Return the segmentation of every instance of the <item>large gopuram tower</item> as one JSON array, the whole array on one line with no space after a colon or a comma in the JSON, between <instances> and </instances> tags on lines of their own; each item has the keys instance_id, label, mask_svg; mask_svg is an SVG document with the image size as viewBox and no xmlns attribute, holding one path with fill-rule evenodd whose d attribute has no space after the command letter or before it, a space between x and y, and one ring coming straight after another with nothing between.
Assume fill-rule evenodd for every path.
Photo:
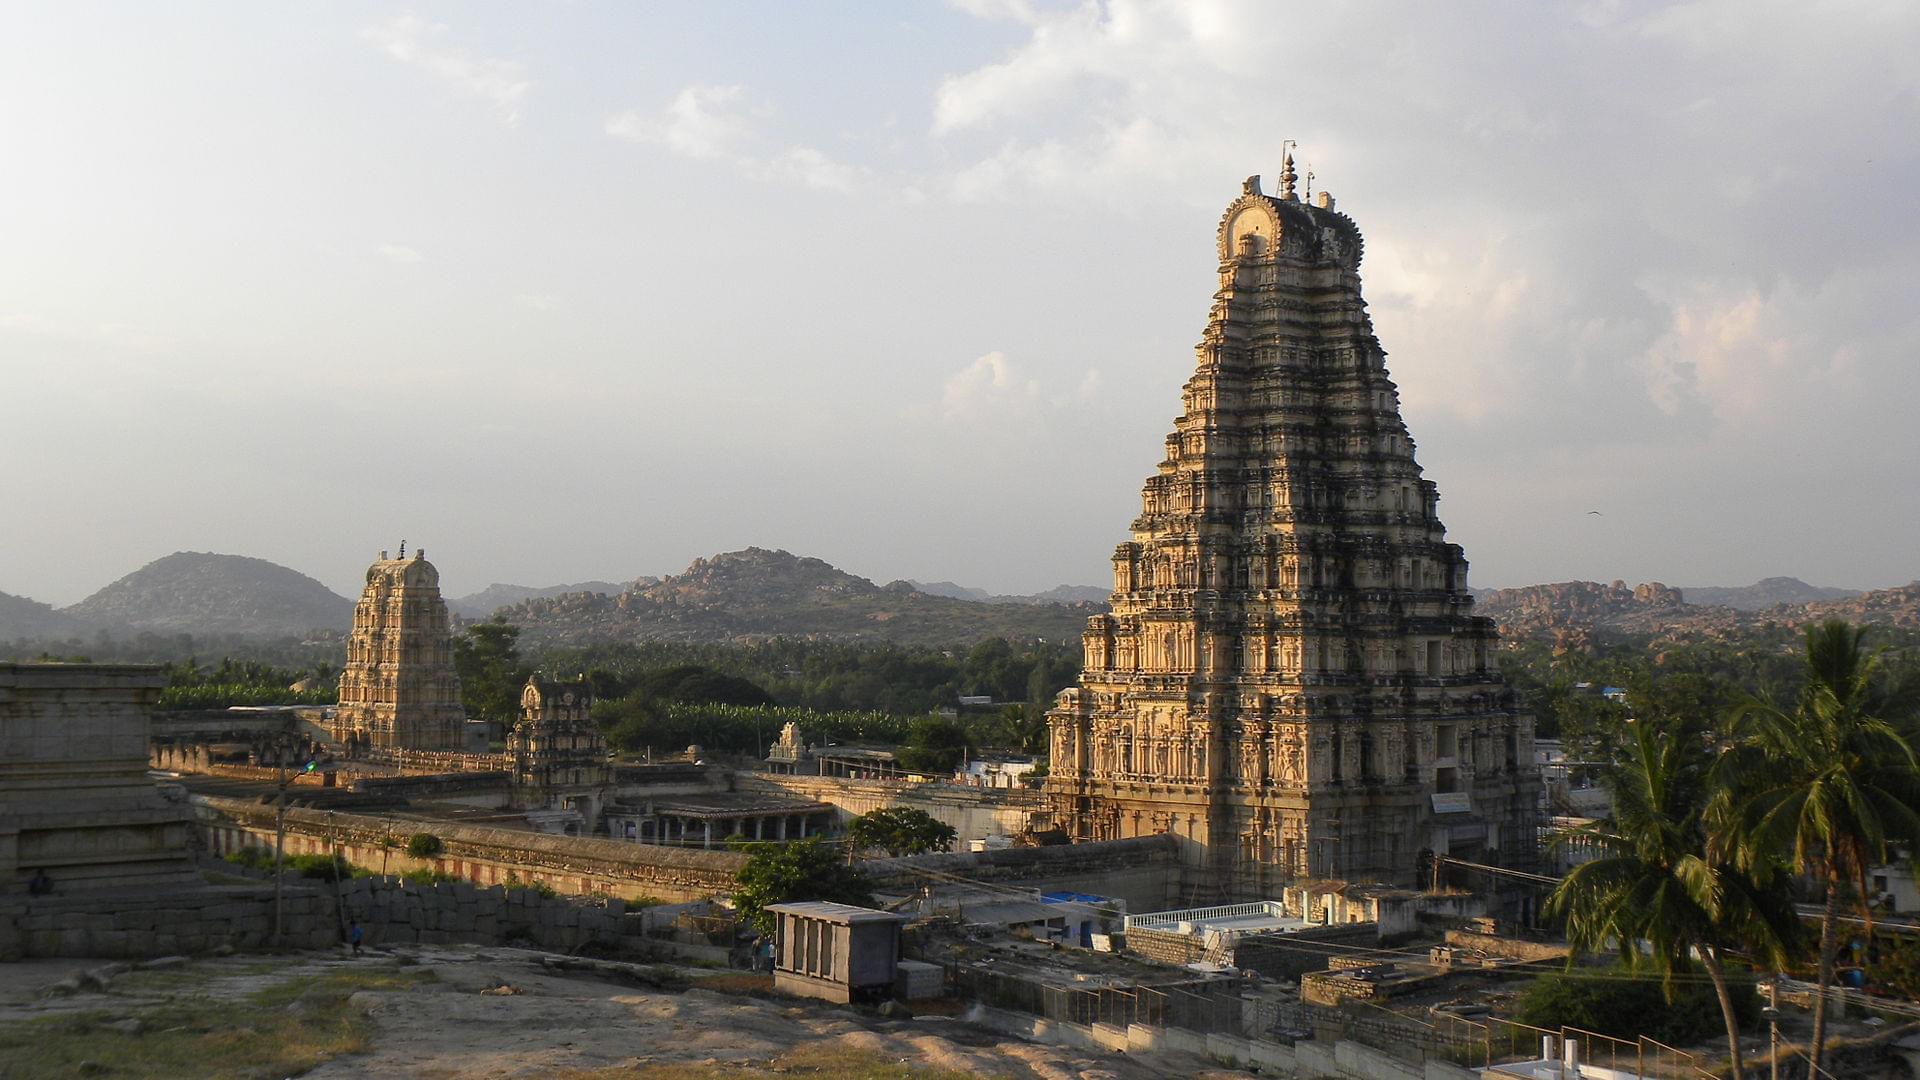
<instances>
[{"instance_id":1,"label":"large gopuram tower","mask_svg":"<svg viewBox=\"0 0 1920 1080\"><path fill-rule=\"evenodd\" d=\"M1218 234L1220 285L1164 459L1143 488L1143 512L1115 553L1112 613L1088 620L1083 675L1049 713L1052 761L1047 789L1058 821L1078 840L1170 833L1184 840L1210 899L1248 899L1296 878L1413 883L1423 850L1518 866L1534 859L1539 777L1533 761L1533 724L1498 671L1492 620L1473 615L1462 548L1446 541L1433 482L1423 478L1360 293L1361 234L1324 193L1313 206L1295 196L1289 159L1280 196L1263 195L1254 176L1223 216Z\"/></svg>"},{"instance_id":2,"label":"large gopuram tower","mask_svg":"<svg viewBox=\"0 0 1920 1080\"><path fill-rule=\"evenodd\" d=\"M407 559L403 544L399 559L389 559L386 552L368 568L364 590L356 606L333 728L334 740L352 745L415 750L455 751L464 749L465 712L460 703L460 685L453 667L448 612L440 593L437 569L425 559L423 549Z\"/></svg>"}]
</instances>

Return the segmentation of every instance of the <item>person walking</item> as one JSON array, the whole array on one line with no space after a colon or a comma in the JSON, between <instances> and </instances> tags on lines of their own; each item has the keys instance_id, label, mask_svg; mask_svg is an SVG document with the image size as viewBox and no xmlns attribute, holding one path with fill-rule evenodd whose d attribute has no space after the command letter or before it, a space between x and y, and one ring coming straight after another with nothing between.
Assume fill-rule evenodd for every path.
<instances>
[{"instance_id":1,"label":"person walking","mask_svg":"<svg viewBox=\"0 0 1920 1080\"><path fill-rule=\"evenodd\" d=\"M352 955L356 956L360 955L363 938L363 930L356 920L350 924L348 935L348 941L351 947Z\"/></svg>"}]
</instances>

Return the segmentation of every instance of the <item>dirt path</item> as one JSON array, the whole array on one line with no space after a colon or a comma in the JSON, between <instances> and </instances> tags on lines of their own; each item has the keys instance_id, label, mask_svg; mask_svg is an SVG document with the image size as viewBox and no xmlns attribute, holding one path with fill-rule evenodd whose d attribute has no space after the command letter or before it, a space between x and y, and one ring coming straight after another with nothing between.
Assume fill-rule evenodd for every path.
<instances>
[{"instance_id":1,"label":"dirt path","mask_svg":"<svg viewBox=\"0 0 1920 1080\"><path fill-rule=\"evenodd\" d=\"M612 975L559 973L541 964L542 953L503 948L449 946L409 948L356 960L324 954L206 958L157 970L115 974L103 988L90 980L74 990L75 975L100 963L66 962L0 966L0 1023L100 1009L122 1016L189 996L213 1003L255 1001L273 988L379 972L406 972L407 984L352 993L350 1015L366 1036L366 1051L329 1059L304 1075L320 1080L382 1076L438 1080L551 1076L648 1065L712 1065L718 1077L748 1065L764 1066L793 1051L853 1051L891 1062L1023 1080L1149 1080L1161 1077L1245 1077L1183 1054L1109 1054L1023 1042L945 1017L887 1019L826 1004L703 989L696 984L716 973L695 969L662 969L661 974L695 983L691 989L658 989ZM0 1061L0 1076L15 1075Z\"/></svg>"}]
</instances>

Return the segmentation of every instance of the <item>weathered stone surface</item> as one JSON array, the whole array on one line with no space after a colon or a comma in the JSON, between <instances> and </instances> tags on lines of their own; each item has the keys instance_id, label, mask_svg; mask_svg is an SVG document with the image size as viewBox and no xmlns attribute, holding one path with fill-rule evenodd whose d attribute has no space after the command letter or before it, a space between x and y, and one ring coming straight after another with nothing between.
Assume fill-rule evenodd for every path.
<instances>
[{"instance_id":1,"label":"weathered stone surface","mask_svg":"<svg viewBox=\"0 0 1920 1080\"><path fill-rule=\"evenodd\" d=\"M356 607L333 729L334 740L348 745L350 754L371 747L406 750L455 751L465 750L465 714L459 702L459 682L452 665L450 632L446 607L440 593L437 569L418 550L410 560L402 549L400 559L388 559L385 554L368 569L365 587Z\"/></svg>"},{"instance_id":2,"label":"weathered stone surface","mask_svg":"<svg viewBox=\"0 0 1920 1080\"><path fill-rule=\"evenodd\" d=\"M1345 214L1260 192L1255 178L1221 218L1219 289L1162 463L1146 484L1131 540L1115 551L1113 612L1087 621L1083 675L1050 712L1053 812L1077 840L1168 833L1180 839L1217 894L1270 895L1285 880L1304 877L1411 881L1421 848L1530 862L1539 782L1532 760L1533 724L1499 674L1493 622L1472 614L1465 557L1437 517L1437 487L1422 474L1360 292L1361 234Z\"/></svg>"}]
</instances>

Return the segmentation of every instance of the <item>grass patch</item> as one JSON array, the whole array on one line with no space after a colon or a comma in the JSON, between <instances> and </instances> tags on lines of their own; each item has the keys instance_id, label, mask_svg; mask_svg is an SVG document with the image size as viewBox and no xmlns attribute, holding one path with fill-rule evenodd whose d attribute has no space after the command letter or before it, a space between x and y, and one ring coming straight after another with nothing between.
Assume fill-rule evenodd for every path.
<instances>
[{"instance_id":1,"label":"grass patch","mask_svg":"<svg viewBox=\"0 0 1920 1080\"><path fill-rule=\"evenodd\" d=\"M708 1064L668 1064L569 1071L553 1074L554 1080L782 1080L811 1077L836 1080L980 1080L976 1074L899 1061L883 1055L824 1044L813 1044L796 1048L767 1065Z\"/></svg>"},{"instance_id":2,"label":"grass patch","mask_svg":"<svg viewBox=\"0 0 1920 1080\"><path fill-rule=\"evenodd\" d=\"M32 1062L30 1071L15 1072L13 1066L0 1066L0 1076L150 1078L192 1076L218 1080L250 1080L285 1077L306 1071L330 1058L367 1050L367 1020L347 999L361 990L407 990L433 980L431 973L382 968L331 973L313 978L290 978L240 999L220 999L205 995L183 996L159 1005L124 1011L95 1011L0 1025L0 1062ZM121 1031L111 1026L131 1018L139 1020L140 1031Z\"/></svg>"}]
</instances>

